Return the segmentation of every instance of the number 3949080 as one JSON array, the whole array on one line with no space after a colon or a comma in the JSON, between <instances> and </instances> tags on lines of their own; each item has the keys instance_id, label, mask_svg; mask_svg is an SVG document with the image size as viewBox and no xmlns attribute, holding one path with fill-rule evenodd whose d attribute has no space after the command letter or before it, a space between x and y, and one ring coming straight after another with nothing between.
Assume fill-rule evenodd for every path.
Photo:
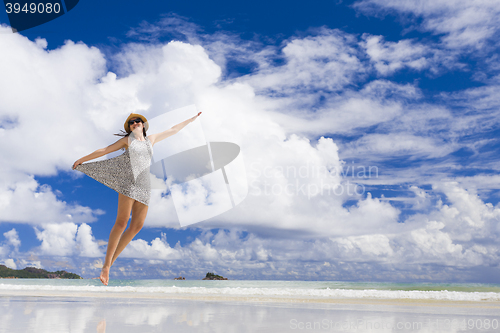
<instances>
[{"instance_id":1,"label":"number 3949080","mask_svg":"<svg viewBox=\"0 0 500 333\"><path fill-rule=\"evenodd\" d=\"M20 3L6 3L6 10L7 14L15 13L16 14L21 12L34 14L35 13L41 14L45 13L49 14L54 13L58 14L61 10L61 5L58 3L51 4L53 3L30 3L29 6L26 2L22 7Z\"/></svg>"}]
</instances>

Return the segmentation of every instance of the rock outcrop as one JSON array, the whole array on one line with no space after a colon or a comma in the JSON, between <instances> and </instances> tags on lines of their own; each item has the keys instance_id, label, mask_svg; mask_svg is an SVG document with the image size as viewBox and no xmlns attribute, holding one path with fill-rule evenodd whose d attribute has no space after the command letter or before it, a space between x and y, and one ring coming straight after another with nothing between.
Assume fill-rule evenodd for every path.
<instances>
[{"instance_id":1,"label":"rock outcrop","mask_svg":"<svg viewBox=\"0 0 500 333\"><path fill-rule=\"evenodd\" d=\"M201 280L228 280L228 278L225 278L219 275L214 274L214 273L209 272L205 275L207 276Z\"/></svg>"}]
</instances>

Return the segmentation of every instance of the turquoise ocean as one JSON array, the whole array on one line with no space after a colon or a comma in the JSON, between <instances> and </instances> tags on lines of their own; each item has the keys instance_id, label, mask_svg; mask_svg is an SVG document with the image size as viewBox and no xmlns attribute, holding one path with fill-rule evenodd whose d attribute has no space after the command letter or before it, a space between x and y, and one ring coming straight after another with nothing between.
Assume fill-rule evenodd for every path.
<instances>
[{"instance_id":1,"label":"turquoise ocean","mask_svg":"<svg viewBox=\"0 0 500 333\"><path fill-rule=\"evenodd\" d=\"M7 291L79 292L99 292L114 293L121 296L133 293L170 294L176 294L182 296L216 296L273 298L332 299L396 299L421 300L474 301L500 301L500 284L454 283L399 283L365 282L313 281L242 280L209 281L203 280L111 280L109 286L103 286L99 280L93 279L72 280L60 279L0 279L0 292Z\"/></svg>"}]
</instances>

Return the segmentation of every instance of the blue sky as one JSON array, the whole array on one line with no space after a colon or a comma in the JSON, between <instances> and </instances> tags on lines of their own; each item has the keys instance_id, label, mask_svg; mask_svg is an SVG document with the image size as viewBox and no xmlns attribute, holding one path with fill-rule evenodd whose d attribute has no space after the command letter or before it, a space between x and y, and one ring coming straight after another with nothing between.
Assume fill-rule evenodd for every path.
<instances>
[{"instance_id":1,"label":"blue sky","mask_svg":"<svg viewBox=\"0 0 500 333\"><path fill-rule=\"evenodd\" d=\"M69 168L76 159L113 142L128 113L142 109L148 119L194 103L203 114L201 119L206 140L234 142L241 147L249 190L246 199L231 211L183 229L175 219L171 197L153 196L145 227L112 268L111 278L172 278L179 275L200 279L209 270L235 279L433 281L497 282L500 230L498 137L499 81L498 34L500 6L496 2L435 0L410 2L369 0L361 1L291 1L285 7L277 1L242 3L228 2L185 2L83 1L58 20L12 35L5 12L0 14L0 119L1 155L0 200L0 262L16 269L31 265L51 270L65 269L89 277L98 276L117 205L117 193ZM329 186L337 191L316 191ZM188 136L179 132L179 141Z\"/></svg>"}]
</instances>

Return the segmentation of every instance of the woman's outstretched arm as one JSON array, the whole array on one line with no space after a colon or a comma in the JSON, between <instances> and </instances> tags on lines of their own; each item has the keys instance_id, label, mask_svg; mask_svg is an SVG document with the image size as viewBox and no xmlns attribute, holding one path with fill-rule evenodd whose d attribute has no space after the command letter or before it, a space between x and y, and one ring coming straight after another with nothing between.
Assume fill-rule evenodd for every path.
<instances>
[{"instance_id":1,"label":"woman's outstretched arm","mask_svg":"<svg viewBox=\"0 0 500 333\"><path fill-rule=\"evenodd\" d=\"M127 147L127 138L122 138L108 147L99 149L90 154L79 159L79 160L75 161L72 168L74 169L79 165L85 162L105 155L115 151L119 149Z\"/></svg>"},{"instance_id":2,"label":"woman's outstretched arm","mask_svg":"<svg viewBox=\"0 0 500 333\"><path fill-rule=\"evenodd\" d=\"M173 127L169 129L159 133L150 135L148 137L152 145L165 139L177 133L182 129L188 124L194 121L202 112L199 112L197 115L185 121L173 126Z\"/></svg>"}]
</instances>

